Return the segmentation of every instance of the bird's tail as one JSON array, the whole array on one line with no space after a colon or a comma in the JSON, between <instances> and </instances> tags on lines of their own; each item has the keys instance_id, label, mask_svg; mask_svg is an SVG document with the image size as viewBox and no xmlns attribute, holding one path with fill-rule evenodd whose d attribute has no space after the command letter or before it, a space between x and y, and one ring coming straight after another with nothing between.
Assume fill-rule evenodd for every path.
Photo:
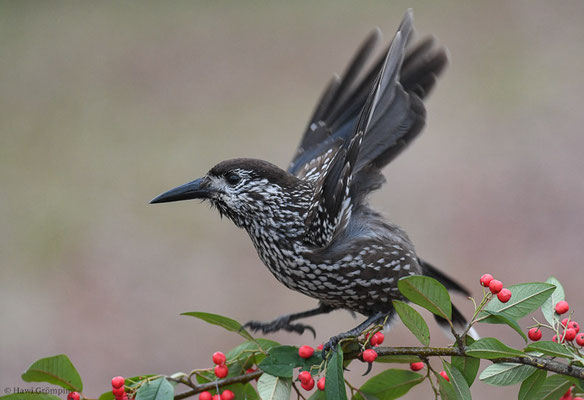
<instances>
[{"instance_id":1,"label":"bird's tail","mask_svg":"<svg viewBox=\"0 0 584 400\"><path fill-rule=\"evenodd\" d=\"M470 297L471 295L469 291L464 287L460 284L427 262L419 258L418 257L418 262L421 267L423 275L431 277L437 280L449 290L456 292L465 296Z\"/></svg>"}]
</instances>

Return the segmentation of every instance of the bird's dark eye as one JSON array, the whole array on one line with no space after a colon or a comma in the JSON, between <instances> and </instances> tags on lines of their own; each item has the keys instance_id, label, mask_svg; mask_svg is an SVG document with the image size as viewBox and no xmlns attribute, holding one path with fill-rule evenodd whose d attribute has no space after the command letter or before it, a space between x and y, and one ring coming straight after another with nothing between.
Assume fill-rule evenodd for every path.
<instances>
[{"instance_id":1,"label":"bird's dark eye","mask_svg":"<svg viewBox=\"0 0 584 400\"><path fill-rule=\"evenodd\" d=\"M225 177L226 182L231 185L235 185L240 182L241 178L238 174L234 173L228 173Z\"/></svg>"}]
</instances>

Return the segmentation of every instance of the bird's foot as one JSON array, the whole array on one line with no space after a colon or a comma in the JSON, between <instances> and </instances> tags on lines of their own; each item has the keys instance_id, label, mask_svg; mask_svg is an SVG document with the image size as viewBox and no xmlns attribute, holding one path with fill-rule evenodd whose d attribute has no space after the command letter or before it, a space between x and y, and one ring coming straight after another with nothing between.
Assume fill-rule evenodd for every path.
<instances>
[{"instance_id":1,"label":"bird's foot","mask_svg":"<svg viewBox=\"0 0 584 400\"><path fill-rule=\"evenodd\" d=\"M269 322L253 321L249 321L243 327L248 328L254 332L260 331L265 334L275 332L282 330L289 332L294 332L299 334L303 334L307 330L311 332L316 339L316 334L315 330L312 326L304 324L299 323L291 324L290 321L289 316L286 315Z\"/></svg>"},{"instance_id":2,"label":"bird's foot","mask_svg":"<svg viewBox=\"0 0 584 400\"><path fill-rule=\"evenodd\" d=\"M351 331L348 331L332 337L325 343L323 344L323 348L321 353L322 357L325 361L327 359L330 353L335 351L337 346L341 340L349 338L355 336L353 336Z\"/></svg>"},{"instance_id":3,"label":"bird's foot","mask_svg":"<svg viewBox=\"0 0 584 400\"><path fill-rule=\"evenodd\" d=\"M340 341L350 338L357 338L370 326L378 323L386 317L386 315L382 313L376 313L368 318L362 323L356 327L348 331L335 336L331 337L328 342L323 345L322 358L326 360L328 357L330 352L335 351L336 348Z\"/></svg>"}]
</instances>

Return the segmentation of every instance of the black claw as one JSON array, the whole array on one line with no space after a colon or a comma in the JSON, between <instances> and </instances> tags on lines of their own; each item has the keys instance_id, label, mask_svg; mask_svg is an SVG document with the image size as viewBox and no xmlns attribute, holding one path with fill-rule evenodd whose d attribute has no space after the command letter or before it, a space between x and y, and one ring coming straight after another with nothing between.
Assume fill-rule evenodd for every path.
<instances>
[{"instance_id":1,"label":"black claw","mask_svg":"<svg viewBox=\"0 0 584 400\"><path fill-rule=\"evenodd\" d=\"M367 364L367 369L365 373L361 376L365 376L369 374L372 369L372 363L367 363L368 365Z\"/></svg>"},{"instance_id":2,"label":"black claw","mask_svg":"<svg viewBox=\"0 0 584 400\"><path fill-rule=\"evenodd\" d=\"M250 321L243 325L244 328L248 328L253 331L256 332L260 330L265 334L280 331L278 330L283 330L300 334L303 334L305 330L309 330L313 335L316 339L316 333L315 329L311 326L302 324L290 324L288 318L282 318L266 323L258 321Z\"/></svg>"}]
</instances>

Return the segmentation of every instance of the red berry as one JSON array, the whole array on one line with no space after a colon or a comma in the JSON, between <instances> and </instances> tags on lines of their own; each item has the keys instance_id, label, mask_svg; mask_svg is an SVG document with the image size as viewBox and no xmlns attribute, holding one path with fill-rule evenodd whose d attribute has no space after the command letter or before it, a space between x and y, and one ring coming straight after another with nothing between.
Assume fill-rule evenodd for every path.
<instances>
[{"instance_id":1,"label":"red berry","mask_svg":"<svg viewBox=\"0 0 584 400\"><path fill-rule=\"evenodd\" d=\"M125 390L123 386L118 388L114 388L113 387L112 392L116 398L121 398L125 394Z\"/></svg>"},{"instance_id":2,"label":"red berry","mask_svg":"<svg viewBox=\"0 0 584 400\"><path fill-rule=\"evenodd\" d=\"M256 372L256 369L254 368L249 368L245 371L246 373L247 374L248 374Z\"/></svg>"},{"instance_id":3,"label":"red berry","mask_svg":"<svg viewBox=\"0 0 584 400\"><path fill-rule=\"evenodd\" d=\"M228 389L223 391L220 397L221 400L232 400L235 398L235 394L230 390L229 391Z\"/></svg>"},{"instance_id":4,"label":"red berry","mask_svg":"<svg viewBox=\"0 0 584 400\"><path fill-rule=\"evenodd\" d=\"M228 374L228 367L224 364L220 365L216 365L214 369L214 371L215 375L219 378L223 378L227 376Z\"/></svg>"},{"instance_id":5,"label":"red berry","mask_svg":"<svg viewBox=\"0 0 584 400\"><path fill-rule=\"evenodd\" d=\"M67 396L67 400L79 400L80 398L80 394L77 392L70 392Z\"/></svg>"},{"instance_id":6,"label":"red berry","mask_svg":"<svg viewBox=\"0 0 584 400\"><path fill-rule=\"evenodd\" d=\"M202 392L201 392L199 396L199 400L212 400L212 396L210 392L206 391Z\"/></svg>"},{"instance_id":7,"label":"red berry","mask_svg":"<svg viewBox=\"0 0 584 400\"><path fill-rule=\"evenodd\" d=\"M509 289L503 288L497 295L498 298L500 302L505 303L509 301L512 295L511 291Z\"/></svg>"},{"instance_id":8,"label":"red berry","mask_svg":"<svg viewBox=\"0 0 584 400\"><path fill-rule=\"evenodd\" d=\"M485 274L481 276L480 280L480 284L485 287L489 287L490 282L493 280L493 276L490 274Z\"/></svg>"},{"instance_id":9,"label":"red berry","mask_svg":"<svg viewBox=\"0 0 584 400\"><path fill-rule=\"evenodd\" d=\"M567 327L573 329L578 333L580 330L579 324L575 321L572 321L568 323Z\"/></svg>"},{"instance_id":10,"label":"red berry","mask_svg":"<svg viewBox=\"0 0 584 400\"><path fill-rule=\"evenodd\" d=\"M569 328L564 331L564 333L563 338L568 341L573 341L576 336L576 332L574 329L570 328Z\"/></svg>"},{"instance_id":11,"label":"red berry","mask_svg":"<svg viewBox=\"0 0 584 400\"><path fill-rule=\"evenodd\" d=\"M445 371L441 371L440 374L445 380L450 381L450 380L446 372Z\"/></svg>"},{"instance_id":12,"label":"red berry","mask_svg":"<svg viewBox=\"0 0 584 400\"><path fill-rule=\"evenodd\" d=\"M311 357L314 353L314 348L310 346L306 345L304 345L300 347L298 353L301 358L307 359Z\"/></svg>"},{"instance_id":13,"label":"red berry","mask_svg":"<svg viewBox=\"0 0 584 400\"><path fill-rule=\"evenodd\" d=\"M213 363L218 365L225 364L226 360L226 356L222 352L218 351L219 352L215 352L212 357Z\"/></svg>"},{"instance_id":14,"label":"red berry","mask_svg":"<svg viewBox=\"0 0 584 400\"><path fill-rule=\"evenodd\" d=\"M584 346L584 333L579 333L581 334L577 334L576 339L575 337L576 343L580 346Z\"/></svg>"},{"instance_id":15,"label":"red berry","mask_svg":"<svg viewBox=\"0 0 584 400\"><path fill-rule=\"evenodd\" d=\"M500 292L503 288L503 285L501 281L493 279L494 280L491 280L489 284L489 288L492 294L496 294Z\"/></svg>"},{"instance_id":16,"label":"red berry","mask_svg":"<svg viewBox=\"0 0 584 400\"><path fill-rule=\"evenodd\" d=\"M221 399L219 394L215 394L214 396L213 394L212 400L221 400Z\"/></svg>"},{"instance_id":17,"label":"red berry","mask_svg":"<svg viewBox=\"0 0 584 400\"><path fill-rule=\"evenodd\" d=\"M311 378L308 382L304 383L301 383L301 387L306 390L309 391L313 389L315 385L315 383L314 379Z\"/></svg>"},{"instance_id":18,"label":"red berry","mask_svg":"<svg viewBox=\"0 0 584 400\"><path fill-rule=\"evenodd\" d=\"M384 334L381 332L376 332L371 339L371 342L370 342L372 346L377 346L382 344L384 340Z\"/></svg>"},{"instance_id":19,"label":"red berry","mask_svg":"<svg viewBox=\"0 0 584 400\"><path fill-rule=\"evenodd\" d=\"M325 377L323 377L318 380L317 385L318 390L323 391L325 390Z\"/></svg>"},{"instance_id":20,"label":"red berry","mask_svg":"<svg viewBox=\"0 0 584 400\"><path fill-rule=\"evenodd\" d=\"M541 329L533 327L535 328L531 328L528 332L528 336L530 340L534 341L538 341L542 338L542 334Z\"/></svg>"},{"instance_id":21,"label":"red berry","mask_svg":"<svg viewBox=\"0 0 584 400\"><path fill-rule=\"evenodd\" d=\"M552 341L554 342L558 342L558 337L559 336L555 335L552 337Z\"/></svg>"},{"instance_id":22,"label":"red berry","mask_svg":"<svg viewBox=\"0 0 584 400\"><path fill-rule=\"evenodd\" d=\"M566 328L570 319L568 318L564 318L561 322L561 326L565 328Z\"/></svg>"},{"instance_id":23,"label":"red berry","mask_svg":"<svg viewBox=\"0 0 584 400\"><path fill-rule=\"evenodd\" d=\"M307 383L312 379L313 379L309 371L301 371L298 376L299 381L302 383Z\"/></svg>"},{"instance_id":24,"label":"red berry","mask_svg":"<svg viewBox=\"0 0 584 400\"><path fill-rule=\"evenodd\" d=\"M322 343L317 346L317 350L318 350L322 351L323 349L323 344Z\"/></svg>"},{"instance_id":25,"label":"red berry","mask_svg":"<svg viewBox=\"0 0 584 400\"><path fill-rule=\"evenodd\" d=\"M420 362L422 361L418 362L415 362L410 364L410 369L413 371L418 371L424 368L424 362Z\"/></svg>"},{"instance_id":26,"label":"red berry","mask_svg":"<svg viewBox=\"0 0 584 400\"><path fill-rule=\"evenodd\" d=\"M368 349L363 352L363 360L368 363L372 363L377 357L378 356L376 351L372 349Z\"/></svg>"},{"instance_id":27,"label":"red berry","mask_svg":"<svg viewBox=\"0 0 584 400\"><path fill-rule=\"evenodd\" d=\"M561 315L569 311L569 306L568 302L562 300L557 303L555 307L555 310L557 314Z\"/></svg>"},{"instance_id":28,"label":"red berry","mask_svg":"<svg viewBox=\"0 0 584 400\"><path fill-rule=\"evenodd\" d=\"M111 382L113 388L119 388L125 385L125 381L124 377L120 376L115 376L117 377L112 378Z\"/></svg>"}]
</instances>

